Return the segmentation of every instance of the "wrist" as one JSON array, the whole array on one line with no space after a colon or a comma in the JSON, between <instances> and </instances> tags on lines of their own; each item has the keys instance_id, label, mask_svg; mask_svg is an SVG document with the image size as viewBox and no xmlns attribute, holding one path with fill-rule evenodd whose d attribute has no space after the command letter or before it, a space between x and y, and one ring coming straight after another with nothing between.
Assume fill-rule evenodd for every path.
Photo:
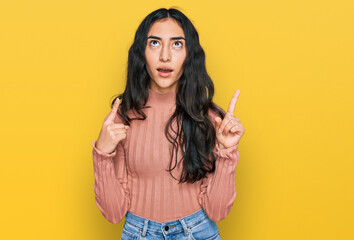
<instances>
[{"instance_id":1,"label":"wrist","mask_svg":"<svg viewBox=\"0 0 354 240\"><path fill-rule=\"evenodd\" d=\"M218 148L221 150L233 147L238 147L238 144L237 144L233 146L227 147L220 143L218 143Z\"/></svg>"},{"instance_id":2,"label":"wrist","mask_svg":"<svg viewBox=\"0 0 354 240\"><path fill-rule=\"evenodd\" d=\"M113 153L114 153L115 149L112 150L114 151L108 150L106 149L101 147L98 143L98 141L96 141L94 147L100 152L104 154L108 154L109 155Z\"/></svg>"},{"instance_id":3,"label":"wrist","mask_svg":"<svg viewBox=\"0 0 354 240\"><path fill-rule=\"evenodd\" d=\"M220 150L223 149L227 148L223 145L224 144L219 143L218 142L218 146Z\"/></svg>"}]
</instances>

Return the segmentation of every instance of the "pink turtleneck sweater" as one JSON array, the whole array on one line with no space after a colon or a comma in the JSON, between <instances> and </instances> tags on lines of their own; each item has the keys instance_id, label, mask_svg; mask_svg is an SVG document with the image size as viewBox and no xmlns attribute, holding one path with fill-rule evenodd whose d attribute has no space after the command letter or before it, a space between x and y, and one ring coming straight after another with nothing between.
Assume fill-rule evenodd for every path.
<instances>
[{"instance_id":1,"label":"pink turtleneck sweater","mask_svg":"<svg viewBox=\"0 0 354 240\"><path fill-rule=\"evenodd\" d=\"M146 120L133 120L127 132L127 137L117 145L115 151L109 154L102 152L96 148L96 141L92 141L93 151L92 149L95 182L94 187L96 204L106 219L113 223L119 223L128 211L142 217L159 222L165 222L175 220L191 214L203 208L210 219L216 222L225 218L231 210L236 195L235 174L235 169L239 159L239 153L236 146L225 149L219 149L217 142L213 150L216 160L216 171L209 176L192 184L186 183L180 184L166 171L169 167L171 156L172 146L165 136L164 131L166 123L175 110L176 92L162 94L149 90L149 97L146 105L152 108L142 109L147 116ZM172 172L174 177L179 179L182 168L182 163L180 168L176 167ZM215 127L216 112L209 111L209 116ZM118 115L113 122L122 123ZM182 155L181 150L178 148L178 161ZM134 117L130 110L127 115Z\"/></svg>"}]
</instances>

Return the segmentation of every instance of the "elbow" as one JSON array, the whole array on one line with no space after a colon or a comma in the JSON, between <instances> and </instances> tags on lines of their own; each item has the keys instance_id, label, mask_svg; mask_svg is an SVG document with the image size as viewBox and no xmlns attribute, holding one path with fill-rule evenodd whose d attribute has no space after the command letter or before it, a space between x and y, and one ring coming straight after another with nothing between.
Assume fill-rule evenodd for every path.
<instances>
[{"instance_id":1,"label":"elbow","mask_svg":"<svg viewBox=\"0 0 354 240\"><path fill-rule=\"evenodd\" d=\"M105 216L106 219L110 222L114 224L118 224L123 218L113 217L107 217Z\"/></svg>"},{"instance_id":2,"label":"elbow","mask_svg":"<svg viewBox=\"0 0 354 240\"><path fill-rule=\"evenodd\" d=\"M209 213L211 212L206 212L206 213L210 220L214 222L218 222L226 218L228 214L228 212L224 214L220 213L222 212L216 213L218 212Z\"/></svg>"},{"instance_id":3,"label":"elbow","mask_svg":"<svg viewBox=\"0 0 354 240\"><path fill-rule=\"evenodd\" d=\"M217 222L221 221L227 217L231 209L230 210L226 210L226 211L223 215L222 213L218 214L210 214L208 215L209 219L213 221L213 222Z\"/></svg>"},{"instance_id":4,"label":"elbow","mask_svg":"<svg viewBox=\"0 0 354 240\"><path fill-rule=\"evenodd\" d=\"M103 216L104 216L105 219L114 224L117 224L121 222L125 215L118 215L104 214L106 213L101 211Z\"/></svg>"},{"instance_id":5,"label":"elbow","mask_svg":"<svg viewBox=\"0 0 354 240\"><path fill-rule=\"evenodd\" d=\"M211 212L207 210L205 211L210 220L212 220L214 222L218 222L226 218L230 212L232 208L233 204L232 202L231 204L227 204L223 205L225 206L224 208L220 208L217 210L216 211L217 207L213 208L215 210Z\"/></svg>"},{"instance_id":6,"label":"elbow","mask_svg":"<svg viewBox=\"0 0 354 240\"><path fill-rule=\"evenodd\" d=\"M225 218L227 217L225 216L211 216L208 218L214 222L218 222L224 219Z\"/></svg>"},{"instance_id":7,"label":"elbow","mask_svg":"<svg viewBox=\"0 0 354 240\"><path fill-rule=\"evenodd\" d=\"M226 218L227 214L226 215L224 214L219 214L215 212L210 212L206 210L204 210L209 219L214 222L219 222L225 218Z\"/></svg>"},{"instance_id":8,"label":"elbow","mask_svg":"<svg viewBox=\"0 0 354 240\"><path fill-rule=\"evenodd\" d=\"M100 211L104 217L105 219L114 224L118 224L124 217L125 215L123 212L122 214L114 213L111 211L109 211L97 201L97 197L96 199L96 203Z\"/></svg>"},{"instance_id":9,"label":"elbow","mask_svg":"<svg viewBox=\"0 0 354 240\"><path fill-rule=\"evenodd\" d=\"M101 211L103 216L104 216L105 219L114 224L117 224L121 222L121 221L124 217L124 215L107 214L105 212Z\"/></svg>"}]
</instances>

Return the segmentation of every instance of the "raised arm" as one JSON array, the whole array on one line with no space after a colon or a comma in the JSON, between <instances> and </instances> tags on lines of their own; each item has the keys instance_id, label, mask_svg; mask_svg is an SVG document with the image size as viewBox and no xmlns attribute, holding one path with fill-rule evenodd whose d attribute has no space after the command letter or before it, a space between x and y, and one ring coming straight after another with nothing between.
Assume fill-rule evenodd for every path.
<instances>
[{"instance_id":1,"label":"raised arm","mask_svg":"<svg viewBox=\"0 0 354 240\"><path fill-rule=\"evenodd\" d=\"M199 195L199 202L210 219L216 222L220 221L228 215L233 205L236 195L235 173L235 169L238 163L239 159L238 145L241 138L245 131L239 119L235 117L233 113L235 109L237 99L239 94L239 90L237 90L232 97L228 110L223 120L217 116L215 112L210 111L209 115L211 120L212 121L216 131L216 144L213 152L216 158L216 167L215 171L202 180L201 187L201 191Z\"/></svg>"},{"instance_id":2,"label":"raised arm","mask_svg":"<svg viewBox=\"0 0 354 240\"><path fill-rule=\"evenodd\" d=\"M122 220L130 207L130 192L128 188L128 178L126 164L125 160L124 141L128 127L122 124L117 114L117 112L119 105L119 100L117 99L111 112L105 118L98 140L92 142L92 148L93 160L95 183L94 182L95 200L97 205L105 218L109 221L116 224Z\"/></svg>"}]
</instances>

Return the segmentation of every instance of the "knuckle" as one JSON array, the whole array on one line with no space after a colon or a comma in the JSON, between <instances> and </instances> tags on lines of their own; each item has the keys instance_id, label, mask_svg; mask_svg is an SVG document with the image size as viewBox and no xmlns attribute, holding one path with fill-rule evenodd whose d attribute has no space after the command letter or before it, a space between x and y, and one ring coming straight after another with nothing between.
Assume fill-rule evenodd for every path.
<instances>
[{"instance_id":1,"label":"knuckle","mask_svg":"<svg viewBox=\"0 0 354 240\"><path fill-rule=\"evenodd\" d=\"M118 123L115 125L119 128L124 128L124 124L120 123Z\"/></svg>"}]
</instances>

